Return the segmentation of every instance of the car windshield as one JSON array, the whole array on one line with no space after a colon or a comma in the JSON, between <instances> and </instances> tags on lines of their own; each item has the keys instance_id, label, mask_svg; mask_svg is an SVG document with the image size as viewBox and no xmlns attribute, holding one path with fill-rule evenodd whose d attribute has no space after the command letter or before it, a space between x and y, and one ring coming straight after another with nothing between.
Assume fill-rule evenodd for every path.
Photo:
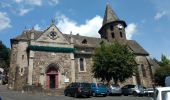
<instances>
[{"instance_id":1,"label":"car windshield","mask_svg":"<svg viewBox=\"0 0 170 100\"><path fill-rule=\"evenodd\" d=\"M119 85L113 84L110 86L115 87L121 87Z\"/></svg>"},{"instance_id":2,"label":"car windshield","mask_svg":"<svg viewBox=\"0 0 170 100\"><path fill-rule=\"evenodd\" d=\"M145 88L141 85L137 85L137 88L142 89L143 89Z\"/></svg>"},{"instance_id":3,"label":"car windshield","mask_svg":"<svg viewBox=\"0 0 170 100\"><path fill-rule=\"evenodd\" d=\"M80 87L89 87L92 86L88 83L82 83L81 82Z\"/></svg>"},{"instance_id":4,"label":"car windshield","mask_svg":"<svg viewBox=\"0 0 170 100\"><path fill-rule=\"evenodd\" d=\"M99 83L98 82L97 87L101 87L105 88L107 86L101 83Z\"/></svg>"},{"instance_id":5,"label":"car windshield","mask_svg":"<svg viewBox=\"0 0 170 100\"><path fill-rule=\"evenodd\" d=\"M162 91L161 96L162 94L162 100L170 100L170 91Z\"/></svg>"}]
</instances>

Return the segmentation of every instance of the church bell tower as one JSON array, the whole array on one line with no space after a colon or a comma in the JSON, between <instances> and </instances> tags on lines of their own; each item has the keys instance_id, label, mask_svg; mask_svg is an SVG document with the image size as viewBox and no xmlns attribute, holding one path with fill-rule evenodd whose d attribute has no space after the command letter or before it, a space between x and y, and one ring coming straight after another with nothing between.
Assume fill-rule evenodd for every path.
<instances>
[{"instance_id":1,"label":"church bell tower","mask_svg":"<svg viewBox=\"0 0 170 100\"><path fill-rule=\"evenodd\" d=\"M112 9L108 3L106 6L106 8L105 13L102 26L100 30L99 31L100 36L105 39L109 41L107 42L122 42L120 43L124 42L122 43L126 42L126 38L125 29L127 25L126 25L125 21L119 19L115 13Z\"/></svg>"}]
</instances>

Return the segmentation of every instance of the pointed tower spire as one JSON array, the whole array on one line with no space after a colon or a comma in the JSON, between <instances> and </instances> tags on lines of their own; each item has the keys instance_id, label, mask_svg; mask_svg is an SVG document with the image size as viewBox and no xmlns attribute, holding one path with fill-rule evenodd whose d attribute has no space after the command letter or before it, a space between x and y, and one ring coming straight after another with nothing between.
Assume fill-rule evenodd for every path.
<instances>
[{"instance_id":1,"label":"pointed tower spire","mask_svg":"<svg viewBox=\"0 0 170 100\"><path fill-rule=\"evenodd\" d=\"M119 19L115 13L112 9L110 5L108 4L110 3L107 3L104 17L103 21L103 25L104 25L111 22L116 21L120 20Z\"/></svg>"}]
</instances>

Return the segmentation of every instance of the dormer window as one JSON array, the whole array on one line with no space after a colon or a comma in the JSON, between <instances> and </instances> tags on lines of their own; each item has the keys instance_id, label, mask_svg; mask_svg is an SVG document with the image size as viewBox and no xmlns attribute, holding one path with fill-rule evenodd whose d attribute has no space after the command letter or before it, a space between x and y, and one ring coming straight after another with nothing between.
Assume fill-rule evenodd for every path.
<instances>
[{"instance_id":1,"label":"dormer window","mask_svg":"<svg viewBox=\"0 0 170 100\"><path fill-rule=\"evenodd\" d=\"M82 42L82 44L87 44L87 40L85 38Z\"/></svg>"}]
</instances>

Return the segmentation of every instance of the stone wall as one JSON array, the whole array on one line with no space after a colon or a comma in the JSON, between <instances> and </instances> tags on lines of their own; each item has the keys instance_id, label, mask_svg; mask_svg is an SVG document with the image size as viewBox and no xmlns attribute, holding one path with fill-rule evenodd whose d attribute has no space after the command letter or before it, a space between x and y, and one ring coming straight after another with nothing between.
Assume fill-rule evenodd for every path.
<instances>
[{"instance_id":1,"label":"stone wall","mask_svg":"<svg viewBox=\"0 0 170 100\"><path fill-rule=\"evenodd\" d=\"M22 90L22 87L26 84L27 80L28 63L27 50L27 45L28 45L26 41L22 41L18 42L14 42L12 45L11 57L10 64L9 80L9 85L8 87L15 90Z\"/></svg>"},{"instance_id":2,"label":"stone wall","mask_svg":"<svg viewBox=\"0 0 170 100\"><path fill-rule=\"evenodd\" d=\"M76 81L79 82L92 82L93 80L92 74L91 71L92 64L93 64L91 56L86 55L82 56L83 55L77 55L75 59L75 69ZM81 72L79 66L80 68L79 60L80 58L84 58L85 64L84 63L85 69L85 71L83 72Z\"/></svg>"},{"instance_id":3,"label":"stone wall","mask_svg":"<svg viewBox=\"0 0 170 100\"><path fill-rule=\"evenodd\" d=\"M16 65L17 51L17 42L16 42L12 44L11 53L10 58L11 56L10 63L9 73L8 84L8 88L13 89L14 87L15 75L16 71L15 73L16 69Z\"/></svg>"},{"instance_id":4,"label":"stone wall","mask_svg":"<svg viewBox=\"0 0 170 100\"><path fill-rule=\"evenodd\" d=\"M151 71L149 67L151 67L146 57L147 56L137 56L136 59L137 65L138 63L138 68L140 80L141 84L147 87L151 87L152 86L152 82ZM141 66L142 66L143 63L143 68L144 68L143 70ZM147 73L146 74L146 75L143 74Z\"/></svg>"},{"instance_id":5,"label":"stone wall","mask_svg":"<svg viewBox=\"0 0 170 100\"><path fill-rule=\"evenodd\" d=\"M59 88L65 87L64 78L65 72L67 72L67 76L71 82L72 78L71 71L72 73L71 64L70 53L58 53L44 52L36 51L35 53L33 65L34 65L33 68L33 84L35 84L35 85L39 83L45 88L46 84L46 78L45 80L46 74L46 69L48 69L48 65L50 65L52 63L57 63L59 68Z\"/></svg>"}]
</instances>

